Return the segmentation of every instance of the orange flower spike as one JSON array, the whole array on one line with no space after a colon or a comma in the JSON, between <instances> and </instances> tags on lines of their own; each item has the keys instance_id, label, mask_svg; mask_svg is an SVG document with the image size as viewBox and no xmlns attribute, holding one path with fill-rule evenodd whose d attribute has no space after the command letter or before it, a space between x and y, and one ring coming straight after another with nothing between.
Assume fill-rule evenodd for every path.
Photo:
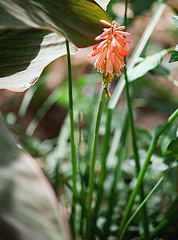
<instances>
[{"instance_id":1,"label":"orange flower spike","mask_svg":"<svg viewBox=\"0 0 178 240\"><path fill-rule=\"evenodd\" d=\"M95 40L98 41L103 40L95 45L94 44L93 51L87 56L90 58L95 56L98 54L100 54L95 63L95 65L102 74L103 76L103 83L106 83L111 81L114 75L120 76L121 75L121 71L124 66L124 59L123 61L124 56L128 55L129 47L124 44L129 44L131 43L129 39L124 38L130 36L130 33L121 31L125 29L125 26L122 26L118 27L116 21L113 21L112 24L104 20L100 20L100 22L110 28L105 28L103 29L103 33L96 37ZM110 95L108 91L107 90L107 85L106 88L106 92L108 97Z\"/></svg>"},{"instance_id":2,"label":"orange flower spike","mask_svg":"<svg viewBox=\"0 0 178 240\"><path fill-rule=\"evenodd\" d=\"M107 26L111 26L110 27L113 25L104 20L100 20L101 23Z\"/></svg>"}]
</instances>

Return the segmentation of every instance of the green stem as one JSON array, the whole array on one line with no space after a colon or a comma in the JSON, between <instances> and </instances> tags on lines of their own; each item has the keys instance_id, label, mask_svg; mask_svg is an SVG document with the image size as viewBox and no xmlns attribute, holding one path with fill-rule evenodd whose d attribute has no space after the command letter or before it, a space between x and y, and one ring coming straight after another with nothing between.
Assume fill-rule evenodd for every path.
<instances>
[{"instance_id":1,"label":"green stem","mask_svg":"<svg viewBox=\"0 0 178 240\"><path fill-rule=\"evenodd\" d=\"M127 205L126 208L125 213L122 219L120 226L120 234L118 239L121 240L123 236L122 233L124 227L127 221L129 215L131 211L134 200L142 182L146 171L150 162L150 159L152 155L157 144L158 140L160 136L166 129L178 116L178 109L175 110L175 111L169 118L166 123L162 125L156 133L154 138L148 150L148 152L142 168L138 176L136 185L135 186L132 192Z\"/></svg>"},{"instance_id":2,"label":"green stem","mask_svg":"<svg viewBox=\"0 0 178 240\"><path fill-rule=\"evenodd\" d=\"M129 219L125 225L123 229L122 233L123 234L119 237L122 238L126 230L131 222L140 210L144 205L149 198L159 185L162 181L164 178L164 176L163 176L154 187L152 190L143 201L132 215Z\"/></svg>"},{"instance_id":3,"label":"green stem","mask_svg":"<svg viewBox=\"0 0 178 240\"><path fill-rule=\"evenodd\" d=\"M127 12L128 4L128 0L125 0L125 7L124 20L124 26L127 27Z\"/></svg>"},{"instance_id":4,"label":"green stem","mask_svg":"<svg viewBox=\"0 0 178 240\"><path fill-rule=\"evenodd\" d=\"M166 175L170 170L173 164L173 162L169 167L165 173L156 184L150 192L142 202L132 215L127 222L124 227L123 232L122 230L122 234L121 238L123 236L126 230L131 222L137 214L147 201L153 193L158 187L163 180Z\"/></svg>"},{"instance_id":5,"label":"green stem","mask_svg":"<svg viewBox=\"0 0 178 240\"><path fill-rule=\"evenodd\" d=\"M158 225L151 233L151 237L154 238L159 235L160 232L163 232L164 229L169 226L177 219L178 219L178 210L177 206L178 202L178 194L175 199L172 203L170 207L168 209L166 214L164 218ZM142 237L141 239L143 239Z\"/></svg>"},{"instance_id":6,"label":"green stem","mask_svg":"<svg viewBox=\"0 0 178 240\"><path fill-rule=\"evenodd\" d=\"M95 227L96 225L97 217L99 209L100 208L103 197L103 189L104 181L106 174L106 163L108 150L109 144L109 139L111 123L112 115L112 110L108 109L107 113L107 117L105 129L105 133L103 141L102 151L101 158L101 170L99 176L98 184L97 189L97 199L94 211L94 213L92 221L92 225ZM93 230L94 232L94 227Z\"/></svg>"},{"instance_id":7,"label":"green stem","mask_svg":"<svg viewBox=\"0 0 178 240\"><path fill-rule=\"evenodd\" d=\"M85 192L84 177L82 171L81 164L82 160L80 152L81 142L82 135L81 132L81 118L80 113L79 111L78 123L79 121L78 127L79 131L79 135L78 152L78 169L79 167L78 171L80 176L81 187L80 194L80 199L79 199L81 203L80 204L81 208L80 223L80 235L83 236L84 232L84 221L82 221L86 218L86 214L85 197Z\"/></svg>"},{"instance_id":8,"label":"green stem","mask_svg":"<svg viewBox=\"0 0 178 240\"><path fill-rule=\"evenodd\" d=\"M126 152L126 138L128 130L128 114L125 115L122 127L122 133L120 139L119 143L118 141L117 153L118 159L117 164L115 168L114 175L114 177L112 185L109 196L109 203L108 210L106 216L106 221L104 225L104 234L105 240L107 240L109 236L112 218L113 216L114 209L118 200L119 196L117 187L119 182L121 178L121 166L125 158Z\"/></svg>"},{"instance_id":9,"label":"green stem","mask_svg":"<svg viewBox=\"0 0 178 240\"><path fill-rule=\"evenodd\" d=\"M127 103L129 118L130 125L131 129L132 141L134 153L134 157L136 166L136 175L138 175L140 170L140 166L139 159L138 149L136 139L135 129L134 122L133 114L132 110L131 99L129 91L129 83L127 75L127 70L125 65L124 67L125 81L125 85L126 93ZM125 63L126 65L126 60Z\"/></svg>"},{"instance_id":10,"label":"green stem","mask_svg":"<svg viewBox=\"0 0 178 240\"><path fill-rule=\"evenodd\" d=\"M136 136L134 123L133 112L132 113L131 99L129 91L129 83L127 75L127 71L126 66L124 66L125 80L125 85L127 100L128 111L130 124L131 129L132 141L134 153L134 157L136 168L136 175L137 177L140 171L140 164L138 150ZM149 228L147 212L146 205L144 205L142 209L141 216L141 221L143 225L145 237L146 240L148 240L150 239L149 234ZM143 182L142 184L141 182L139 191L140 197L140 198L141 203L144 199L144 193ZM126 65L126 60L125 63Z\"/></svg>"},{"instance_id":11,"label":"green stem","mask_svg":"<svg viewBox=\"0 0 178 240\"><path fill-rule=\"evenodd\" d=\"M133 148L134 152L134 157L136 168L136 175L137 177L140 171L140 163L138 151L136 136L134 122L133 114L132 109L131 99L129 91L129 83L127 74L126 63L126 56L124 59L125 66L124 67L125 81L125 85L127 101L128 111L130 124L132 139ZM145 237L146 240L148 240L150 239L149 234L149 228L147 212L146 205L144 205L141 214L141 221L143 225ZM140 187L139 191L140 195L140 201L142 202L144 199L144 191L143 184L141 184ZM124 25L127 26L127 0L125 0L125 10Z\"/></svg>"},{"instance_id":12,"label":"green stem","mask_svg":"<svg viewBox=\"0 0 178 240\"><path fill-rule=\"evenodd\" d=\"M88 206L88 210L87 227L87 234L86 239L88 240L92 239L90 238L91 232L91 227L92 213L91 208L93 196L94 185L95 173L94 171L96 159L98 142L99 130L101 119L102 114L104 106L105 98L105 96L106 92L104 87L103 90L99 106L96 123L94 139L92 155L91 160L89 178L89 193Z\"/></svg>"},{"instance_id":13,"label":"green stem","mask_svg":"<svg viewBox=\"0 0 178 240\"><path fill-rule=\"evenodd\" d=\"M71 67L70 52L69 43L67 39L66 42L67 55L68 69L68 75L69 93L69 107L70 125L71 131L70 135L71 147L72 167L72 172L73 190L72 208L71 219L71 225L73 233L73 238L76 239L75 220L75 213L77 194L77 166L76 155L76 151L74 137L74 122L73 109L73 105L72 86L72 76Z\"/></svg>"}]
</instances>

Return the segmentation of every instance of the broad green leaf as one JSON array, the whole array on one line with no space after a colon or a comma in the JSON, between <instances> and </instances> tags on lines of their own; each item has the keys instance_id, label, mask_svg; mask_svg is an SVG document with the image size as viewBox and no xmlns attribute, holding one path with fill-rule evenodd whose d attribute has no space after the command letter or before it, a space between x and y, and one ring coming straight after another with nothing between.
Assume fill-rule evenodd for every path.
<instances>
[{"instance_id":1,"label":"broad green leaf","mask_svg":"<svg viewBox=\"0 0 178 240\"><path fill-rule=\"evenodd\" d=\"M169 145L167 149L167 151L165 151L163 155L166 156L170 156L177 157L178 159L178 138L177 138L173 140L172 140Z\"/></svg>"},{"instance_id":2,"label":"broad green leaf","mask_svg":"<svg viewBox=\"0 0 178 240\"><path fill-rule=\"evenodd\" d=\"M173 52L169 61L169 63L178 61L178 44L177 44Z\"/></svg>"},{"instance_id":3,"label":"broad green leaf","mask_svg":"<svg viewBox=\"0 0 178 240\"><path fill-rule=\"evenodd\" d=\"M167 151L168 147L172 141L173 140L177 137L176 136L177 129L176 125L170 125L160 137L159 141L158 142L159 145L162 153L164 155L165 152Z\"/></svg>"},{"instance_id":4,"label":"broad green leaf","mask_svg":"<svg viewBox=\"0 0 178 240\"><path fill-rule=\"evenodd\" d=\"M132 69L128 71L128 77L129 81L132 81L144 75L149 71L160 65L161 62L163 58L168 52L167 50L163 50L160 52L147 57L144 59Z\"/></svg>"},{"instance_id":5,"label":"broad green leaf","mask_svg":"<svg viewBox=\"0 0 178 240\"><path fill-rule=\"evenodd\" d=\"M3 29L20 29L32 27L33 28L39 28L39 26L44 26L44 22L43 20L39 18L37 14L35 14L35 9L29 0L21 0L17 1L9 0L1 0L0 3L0 28Z\"/></svg>"},{"instance_id":6,"label":"broad green leaf","mask_svg":"<svg viewBox=\"0 0 178 240\"><path fill-rule=\"evenodd\" d=\"M14 31L10 30L5 30L0 32L0 89L7 89L15 91L23 91L28 88L35 83L41 74L45 66L55 59L65 54L66 54L66 50L65 39L57 34L45 30L33 29L29 29L25 30L18 30ZM78 49L71 43L70 45L71 49L71 53L75 53Z\"/></svg>"},{"instance_id":7,"label":"broad green leaf","mask_svg":"<svg viewBox=\"0 0 178 240\"><path fill-rule=\"evenodd\" d=\"M178 27L178 16L173 16L173 22L176 27Z\"/></svg>"},{"instance_id":8,"label":"broad green leaf","mask_svg":"<svg viewBox=\"0 0 178 240\"><path fill-rule=\"evenodd\" d=\"M169 61L169 63L173 62L178 61L178 46L177 44L173 52ZM178 27L178 16L173 16L173 22L176 27Z\"/></svg>"},{"instance_id":9,"label":"broad green leaf","mask_svg":"<svg viewBox=\"0 0 178 240\"><path fill-rule=\"evenodd\" d=\"M23 91L35 83L46 65L55 59L65 54L66 54L65 41L65 37L70 40L79 47L83 47L97 43L93 39L102 32L103 26L100 22L100 19L104 19L111 22L111 20L104 10L94 1L90 0L81 0L77 1L71 0L51 0L39 1L25 0L16 1L8 0L2 0L0 3L0 81L0 88L16 91ZM72 44L70 44L72 54L77 51ZM102 7L106 6L109 0L102 2ZM57 35L61 32L64 37ZM54 31L56 33L50 33L50 31ZM101 4L100 0L97 1Z\"/></svg>"},{"instance_id":10,"label":"broad green leaf","mask_svg":"<svg viewBox=\"0 0 178 240\"><path fill-rule=\"evenodd\" d=\"M50 240L69 240L70 238L66 217L60 206L50 185L32 157L17 147L16 143L5 127L0 123L0 190L0 239L5 240Z\"/></svg>"},{"instance_id":11,"label":"broad green leaf","mask_svg":"<svg viewBox=\"0 0 178 240\"><path fill-rule=\"evenodd\" d=\"M105 11L94 1L90 0L48 0L21 0L17 1L9 0L1 0L0 5L0 28L5 29L9 28L18 29L27 28L27 27L48 29L48 30L60 33L65 36L68 40L72 41L76 46L81 47L86 47L92 45L96 43L94 38L102 32L103 28L103 24L100 23L101 18L110 22L112 21Z\"/></svg>"}]
</instances>

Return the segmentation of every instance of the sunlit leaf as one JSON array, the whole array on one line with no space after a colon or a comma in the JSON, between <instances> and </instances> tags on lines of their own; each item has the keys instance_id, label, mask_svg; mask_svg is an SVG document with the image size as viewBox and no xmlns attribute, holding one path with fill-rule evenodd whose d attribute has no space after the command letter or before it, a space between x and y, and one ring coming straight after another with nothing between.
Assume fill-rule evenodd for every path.
<instances>
[{"instance_id":1,"label":"sunlit leaf","mask_svg":"<svg viewBox=\"0 0 178 240\"><path fill-rule=\"evenodd\" d=\"M178 16L173 16L173 22L176 27L178 27Z\"/></svg>"},{"instance_id":2,"label":"sunlit leaf","mask_svg":"<svg viewBox=\"0 0 178 240\"><path fill-rule=\"evenodd\" d=\"M60 211L59 204L51 187L40 169L37 165L32 157L18 148L12 137L0 121L0 184L0 239L5 240L50 240L66 240L70 239L69 230L64 211Z\"/></svg>"},{"instance_id":3,"label":"sunlit leaf","mask_svg":"<svg viewBox=\"0 0 178 240\"><path fill-rule=\"evenodd\" d=\"M128 71L128 77L129 81L132 81L144 75L149 71L160 65L161 62L163 58L168 52L167 50L163 50L160 52L147 57L144 59L132 69Z\"/></svg>"},{"instance_id":4,"label":"sunlit leaf","mask_svg":"<svg viewBox=\"0 0 178 240\"><path fill-rule=\"evenodd\" d=\"M66 50L65 39L57 34L44 30L34 29L30 29L28 30L15 31L9 30L1 31L0 34L0 88L3 88L15 91L23 91L28 88L35 83L41 74L45 66L55 59L65 54L66 54ZM72 44L70 44L71 49L71 53L77 52L77 48Z\"/></svg>"},{"instance_id":5,"label":"sunlit leaf","mask_svg":"<svg viewBox=\"0 0 178 240\"><path fill-rule=\"evenodd\" d=\"M173 52L169 61L169 63L173 62L178 61L178 44L177 44Z\"/></svg>"},{"instance_id":6,"label":"sunlit leaf","mask_svg":"<svg viewBox=\"0 0 178 240\"><path fill-rule=\"evenodd\" d=\"M108 3L109 5L110 0L95 0L95 2L97 2L102 8L106 10Z\"/></svg>"}]
</instances>

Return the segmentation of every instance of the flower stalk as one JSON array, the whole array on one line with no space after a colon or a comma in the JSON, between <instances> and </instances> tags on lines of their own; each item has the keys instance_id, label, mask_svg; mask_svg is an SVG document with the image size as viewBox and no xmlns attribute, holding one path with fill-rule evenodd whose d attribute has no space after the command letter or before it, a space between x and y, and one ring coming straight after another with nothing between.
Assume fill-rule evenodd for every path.
<instances>
[{"instance_id":1,"label":"flower stalk","mask_svg":"<svg viewBox=\"0 0 178 240\"><path fill-rule=\"evenodd\" d=\"M136 135L134 123L134 120L132 108L132 103L129 90L129 83L127 74L126 61L126 57L124 57L124 61L125 65L124 67L125 83L126 96L127 102L128 112L130 124L132 140L132 142L134 153L134 157L136 169L136 175L137 177L140 171L140 163L138 151ZM150 239L149 234L149 227L147 213L146 205L144 205L142 209L141 216L141 218L143 226L145 237L146 240L148 240ZM143 184L141 184L139 189L140 199L141 203L144 199L144 191ZM128 1L126 0L125 1L125 12L124 21L124 25L127 26L127 5Z\"/></svg>"},{"instance_id":2,"label":"flower stalk","mask_svg":"<svg viewBox=\"0 0 178 240\"><path fill-rule=\"evenodd\" d=\"M76 238L76 229L75 224L76 226L75 219L76 201L78 193L77 192L77 168L76 151L74 137L74 124L73 107L73 103L72 84L72 76L71 67L70 52L69 43L67 39L66 41L67 56L68 68L68 74L69 92L69 107L70 125L71 130L70 135L71 147L71 151L72 157L71 155L72 161L72 178L73 186L72 191L73 189L72 206L72 211L70 219L71 223L71 226L73 234L73 239L75 240Z\"/></svg>"},{"instance_id":3,"label":"flower stalk","mask_svg":"<svg viewBox=\"0 0 178 240\"><path fill-rule=\"evenodd\" d=\"M92 209L93 193L94 189L95 169L96 158L97 152L98 140L99 134L99 130L102 114L104 108L105 96L107 94L106 91L107 85L106 88L103 88L102 94L99 106L96 123L95 130L93 148L92 155L90 164L89 183L89 192L88 203L88 207L87 228L87 234L86 239L89 240L91 239L91 232L92 214Z\"/></svg>"}]
</instances>

